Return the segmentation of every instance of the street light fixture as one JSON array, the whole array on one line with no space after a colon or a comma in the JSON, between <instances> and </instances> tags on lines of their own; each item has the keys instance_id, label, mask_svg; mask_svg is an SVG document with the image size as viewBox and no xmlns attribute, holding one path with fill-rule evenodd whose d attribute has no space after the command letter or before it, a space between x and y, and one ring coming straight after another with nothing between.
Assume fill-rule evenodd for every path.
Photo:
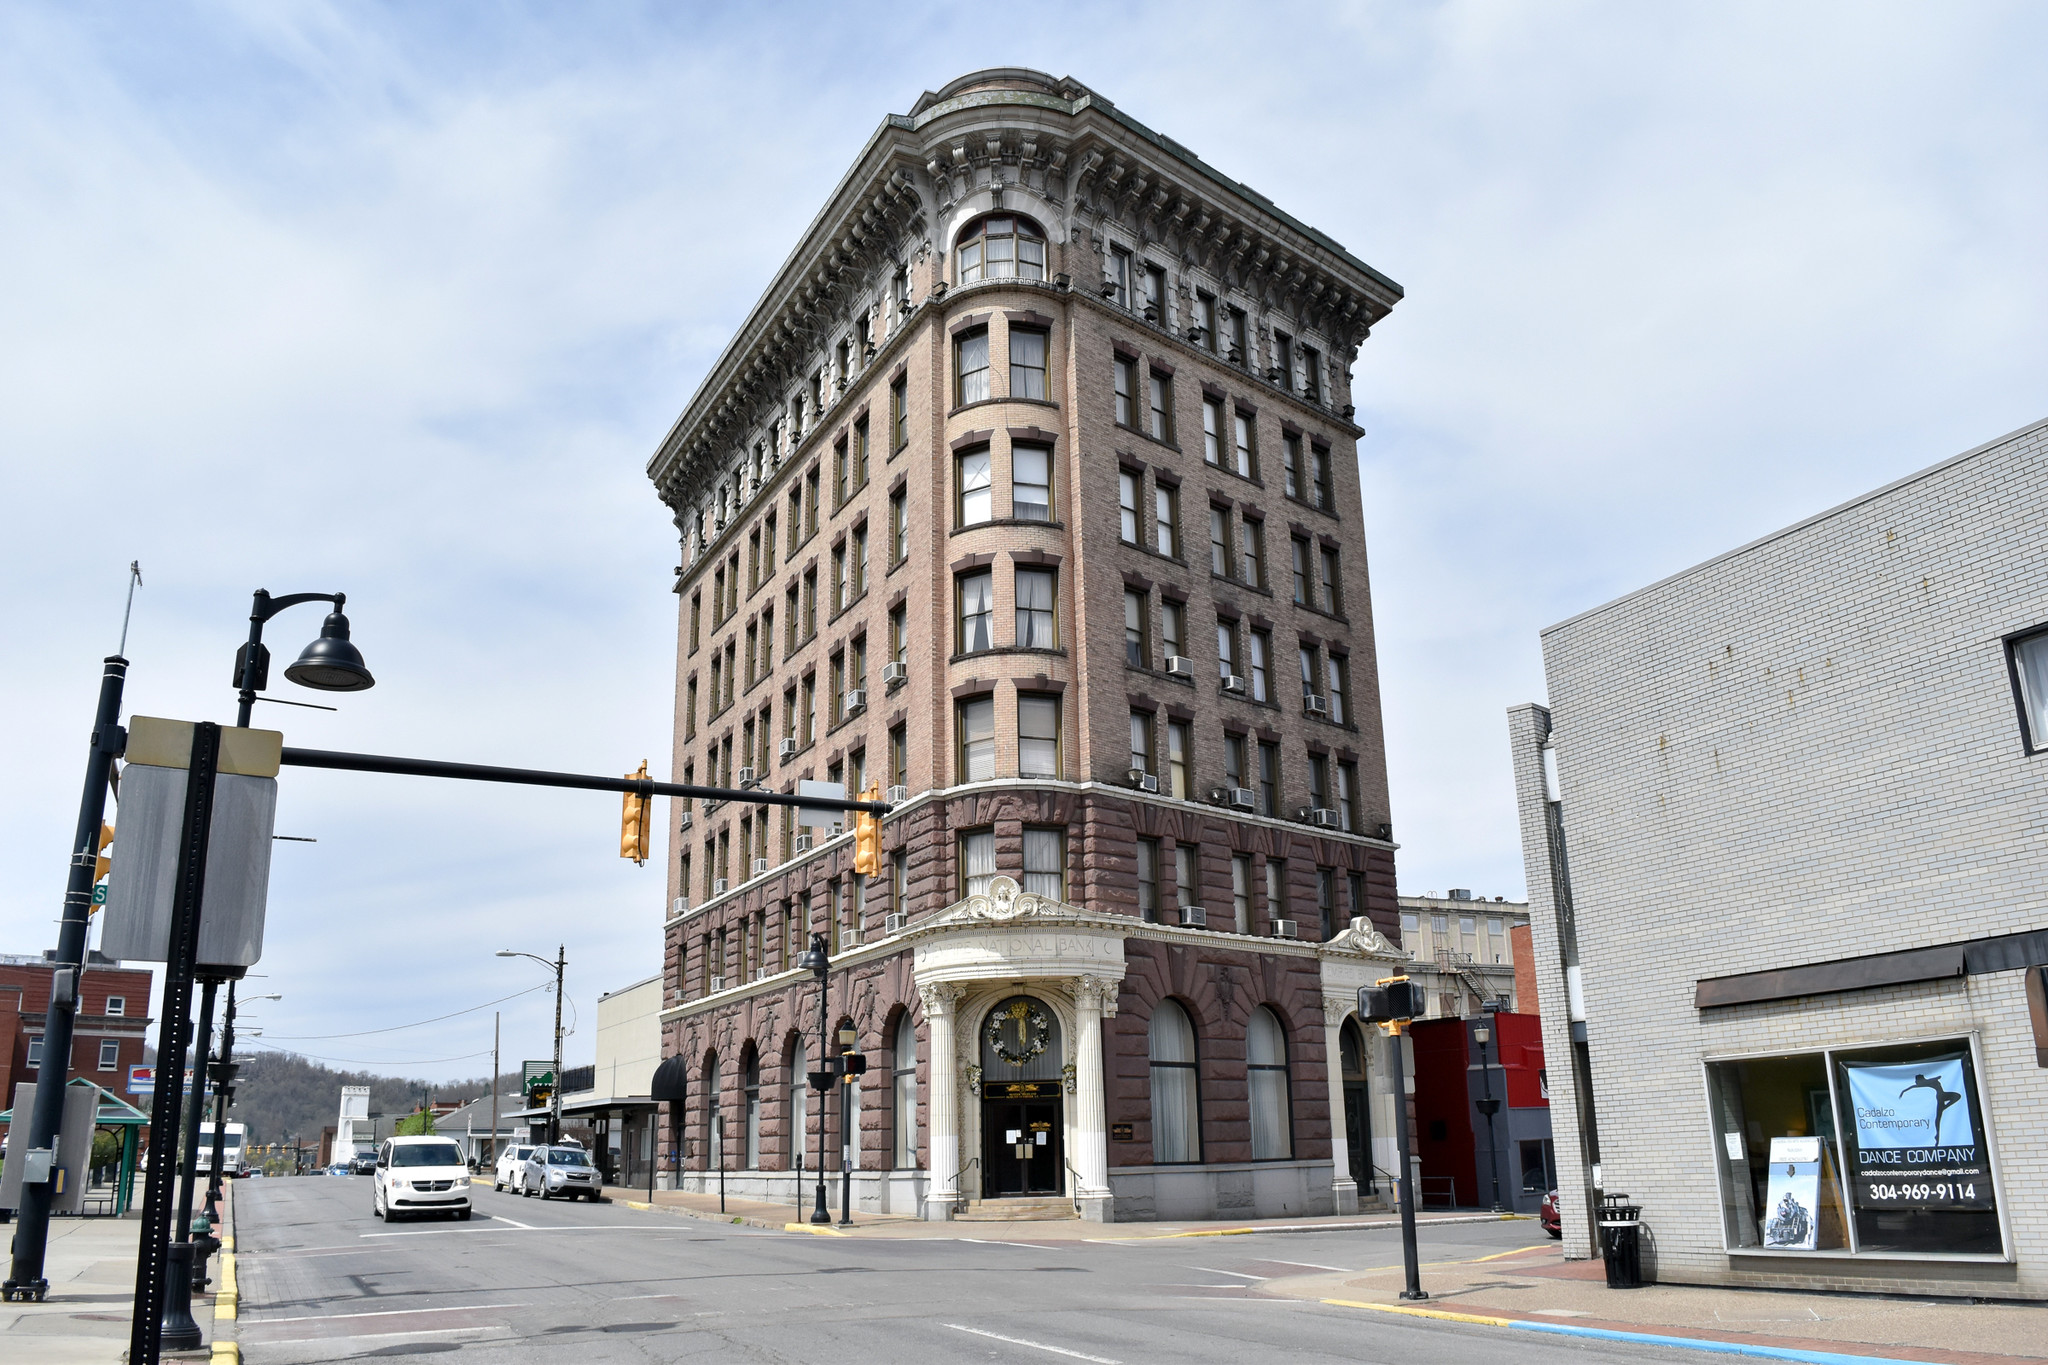
<instances>
[{"instance_id":1,"label":"street light fixture","mask_svg":"<svg viewBox=\"0 0 2048 1365\"><path fill-rule=\"evenodd\" d=\"M831 1060L828 1055L827 988L830 967L824 933L812 933L809 949L797 959L796 967L813 973L818 985L818 1045L820 1070L807 1078L813 1089L819 1092L818 1158L814 1208L809 1221L815 1225L828 1225L833 1221L828 1209L824 1165L826 1134L825 1102L831 1077Z\"/></svg>"},{"instance_id":2,"label":"street light fixture","mask_svg":"<svg viewBox=\"0 0 2048 1365\"><path fill-rule=\"evenodd\" d=\"M555 1010L553 1076L550 1099L549 1143L559 1142L561 1134L562 1046L562 999L565 964L565 945L558 945L557 958L551 962L537 955L508 949L497 950L496 956L503 958L526 957L552 969L555 974Z\"/></svg>"},{"instance_id":3,"label":"street light fixture","mask_svg":"<svg viewBox=\"0 0 2048 1365\"><path fill-rule=\"evenodd\" d=\"M1502 1007L1498 998L1481 1002L1485 1020L1472 1033L1480 1048L1484 1097L1474 1102L1487 1121L1489 1166L1491 1176L1492 1212L1502 1212L1500 1198L1500 1154L1496 1144L1495 1117L1502 1103L1491 1095L1490 1068L1488 1057L1488 1044L1497 1025L1494 1017Z\"/></svg>"},{"instance_id":4,"label":"street light fixture","mask_svg":"<svg viewBox=\"0 0 2048 1365\"><path fill-rule=\"evenodd\" d=\"M235 684L239 690L238 726L248 728L257 694L268 686L269 652L262 642L263 627L270 618L294 605L312 601L330 601L335 608L325 619L320 634L284 672L287 680L315 690L344 692L366 690L374 685L374 679L351 640L349 621L344 612L345 594L301 593L274 598L261 588L253 594L249 639L237 656Z\"/></svg>"}]
</instances>

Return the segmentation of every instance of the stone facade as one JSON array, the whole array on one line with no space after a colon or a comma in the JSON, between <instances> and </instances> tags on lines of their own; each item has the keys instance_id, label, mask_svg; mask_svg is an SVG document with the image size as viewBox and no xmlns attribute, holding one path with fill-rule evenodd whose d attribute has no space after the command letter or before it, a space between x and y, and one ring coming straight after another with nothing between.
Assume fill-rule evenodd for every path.
<instances>
[{"instance_id":1,"label":"stone facade","mask_svg":"<svg viewBox=\"0 0 2048 1365\"><path fill-rule=\"evenodd\" d=\"M2048 1092L2042 1003L2028 1012L2048 951L2048 866L2039 823L2047 756L2023 719L2015 641L2048 627L2048 421L2031 426L1545 631L1549 705L1510 713L1568 1255L1595 1252L1589 1217L1598 1186L1641 1203L1654 1274L1666 1280L2031 1298L2048 1297L2048 1155L2036 1135ZM1802 1252L1758 1244L1739 1170L1777 1138L1822 1138L1835 1169L1851 1168L1856 1136L1839 1072L1820 1070L1805 1114L1745 1124L1713 1098L1734 1060L1754 1068L1831 1049L1867 1054L1922 1045L1956 1048L1983 1110L1967 1148L1994 1173L1998 1218L1980 1222L1987 1249L1971 1253L1872 1251L1875 1236L1920 1236L1914 1204L1851 1220L1859 1240Z\"/></svg>"},{"instance_id":2,"label":"stone facade","mask_svg":"<svg viewBox=\"0 0 2048 1365\"><path fill-rule=\"evenodd\" d=\"M886 120L656 453L648 471L682 531L674 780L790 791L802 779L887 791L883 876L855 877L850 836L797 826L795 809L736 802L678 810L670 859L663 1046L719 1097L687 1106L685 1185L742 1151L744 1189L794 1196L792 1065L801 1039L816 1062L817 988L794 964L814 932L832 955L827 1012L875 1063L858 1092L862 1203L938 1215L988 1192L973 1053L988 1009L1022 993L1050 1013L1072 1070L1059 1099L1060 1188L1094 1217L1184 1216L1221 1210L1305 1212L1355 1200L1330 1102L1329 963L1392 962L1398 921L1349 368L1358 345L1401 294L1390 280L1073 82L1002 69L965 77ZM1152 1162L1148 1036L1154 1001L1172 996L1195 1028L1201 1110L1198 1162ZM1254 1159L1247 1115L1247 1031L1264 1008L1285 1036L1290 1134ZM1002 883L1075 929L1024 965L960 915ZM905 1026L915 1032L916 1141L899 1146L896 1091L884 1068Z\"/></svg>"}]
</instances>

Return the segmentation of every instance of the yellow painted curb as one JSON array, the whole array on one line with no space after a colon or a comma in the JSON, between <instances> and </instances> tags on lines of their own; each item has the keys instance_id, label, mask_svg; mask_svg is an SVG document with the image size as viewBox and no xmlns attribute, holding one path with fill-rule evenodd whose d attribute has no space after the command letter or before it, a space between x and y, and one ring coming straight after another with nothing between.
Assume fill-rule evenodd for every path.
<instances>
[{"instance_id":1,"label":"yellow painted curb","mask_svg":"<svg viewBox=\"0 0 2048 1365\"><path fill-rule=\"evenodd\" d=\"M627 1207L639 1211L646 1211L651 1210L654 1206L649 1203L637 1201L625 1201Z\"/></svg>"},{"instance_id":2,"label":"yellow painted curb","mask_svg":"<svg viewBox=\"0 0 2048 1365\"><path fill-rule=\"evenodd\" d=\"M216 1321L237 1319L239 1295L236 1276L235 1259L234 1253L222 1252L219 1263L219 1284L214 1299L214 1316Z\"/></svg>"},{"instance_id":3,"label":"yellow painted curb","mask_svg":"<svg viewBox=\"0 0 2048 1365\"><path fill-rule=\"evenodd\" d=\"M1337 1299L1323 1299L1323 1304L1371 1310L1397 1314L1500 1327L1512 1326L1512 1320L1495 1317L1460 1313L1444 1310L1407 1307Z\"/></svg>"},{"instance_id":4,"label":"yellow painted curb","mask_svg":"<svg viewBox=\"0 0 2048 1365\"><path fill-rule=\"evenodd\" d=\"M241 1357L238 1342L217 1341L212 1344L212 1365L240 1365Z\"/></svg>"},{"instance_id":5,"label":"yellow painted curb","mask_svg":"<svg viewBox=\"0 0 2048 1365\"><path fill-rule=\"evenodd\" d=\"M784 1230L788 1232L803 1232L815 1235L843 1237L849 1235L836 1229L804 1223L785 1223Z\"/></svg>"}]
</instances>

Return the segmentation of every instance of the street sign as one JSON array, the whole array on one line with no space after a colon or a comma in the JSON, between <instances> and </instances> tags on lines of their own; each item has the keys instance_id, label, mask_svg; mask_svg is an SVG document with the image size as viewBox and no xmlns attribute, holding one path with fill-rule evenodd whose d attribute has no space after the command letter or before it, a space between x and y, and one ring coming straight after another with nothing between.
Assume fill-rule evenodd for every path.
<instances>
[{"instance_id":1,"label":"street sign","mask_svg":"<svg viewBox=\"0 0 2048 1365\"><path fill-rule=\"evenodd\" d=\"M823 829L843 822L846 817L844 812L830 807L812 807L799 805L796 823L800 826ZM846 800L846 791L842 783L802 780L797 783L797 796L804 798L834 800Z\"/></svg>"},{"instance_id":2,"label":"street sign","mask_svg":"<svg viewBox=\"0 0 2048 1365\"><path fill-rule=\"evenodd\" d=\"M552 1061L546 1060L523 1062L523 1078L522 1090L529 1104L535 1106L546 1103L551 1099L555 1086L555 1078Z\"/></svg>"},{"instance_id":3,"label":"street sign","mask_svg":"<svg viewBox=\"0 0 2048 1365\"><path fill-rule=\"evenodd\" d=\"M103 907L107 902L108 886L104 881L95 885L92 896L92 904L96 907Z\"/></svg>"},{"instance_id":4,"label":"street sign","mask_svg":"<svg viewBox=\"0 0 2048 1365\"><path fill-rule=\"evenodd\" d=\"M155 1088L155 1077L156 1069L153 1065L139 1064L130 1066L128 1075L127 1090L130 1095L153 1095Z\"/></svg>"}]
</instances>

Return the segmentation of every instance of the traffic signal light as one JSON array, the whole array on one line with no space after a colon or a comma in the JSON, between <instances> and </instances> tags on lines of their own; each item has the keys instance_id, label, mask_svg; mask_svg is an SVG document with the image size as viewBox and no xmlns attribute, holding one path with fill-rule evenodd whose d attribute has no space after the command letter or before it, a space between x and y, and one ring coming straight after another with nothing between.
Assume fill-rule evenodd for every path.
<instances>
[{"instance_id":1,"label":"traffic signal light","mask_svg":"<svg viewBox=\"0 0 2048 1365\"><path fill-rule=\"evenodd\" d=\"M1361 988L1359 995L1359 1013L1364 1022L1380 1024L1390 1033L1399 1031L1400 1026L1427 1012L1420 986L1405 976L1382 979L1372 987Z\"/></svg>"},{"instance_id":2,"label":"traffic signal light","mask_svg":"<svg viewBox=\"0 0 2048 1365\"><path fill-rule=\"evenodd\" d=\"M96 882L106 878L110 870L111 858L107 851L115 837L115 828L103 822L98 843L98 850L93 880Z\"/></svg>"},{"instance_id":3,"label":"traffic signal light","mask_svg":"<svg viewBox=\"0 0 2048 1365\"><path fill-rule=\"evenodd\" d=\"M881 821L879 816L870 812L856 812L854 870L858 875L873 876L881 874ZM871 782L861 796L863 800L876 801L880 799L879 784Z\"/></svg>"},{"instance_id":4,"label":"traffic signal light","mask_svg":"<svg viewBox=\"0 0 2048 1365\"><path fill-rule=\"evenodd\" d=\"M651 797L630 791L624 794L620 846L620 857L632 859L637 865L644 864L649 855ZM647 761L643 760L637 772L626 775L629 780L648 780Z\"/></svg>"}]
</instances>

